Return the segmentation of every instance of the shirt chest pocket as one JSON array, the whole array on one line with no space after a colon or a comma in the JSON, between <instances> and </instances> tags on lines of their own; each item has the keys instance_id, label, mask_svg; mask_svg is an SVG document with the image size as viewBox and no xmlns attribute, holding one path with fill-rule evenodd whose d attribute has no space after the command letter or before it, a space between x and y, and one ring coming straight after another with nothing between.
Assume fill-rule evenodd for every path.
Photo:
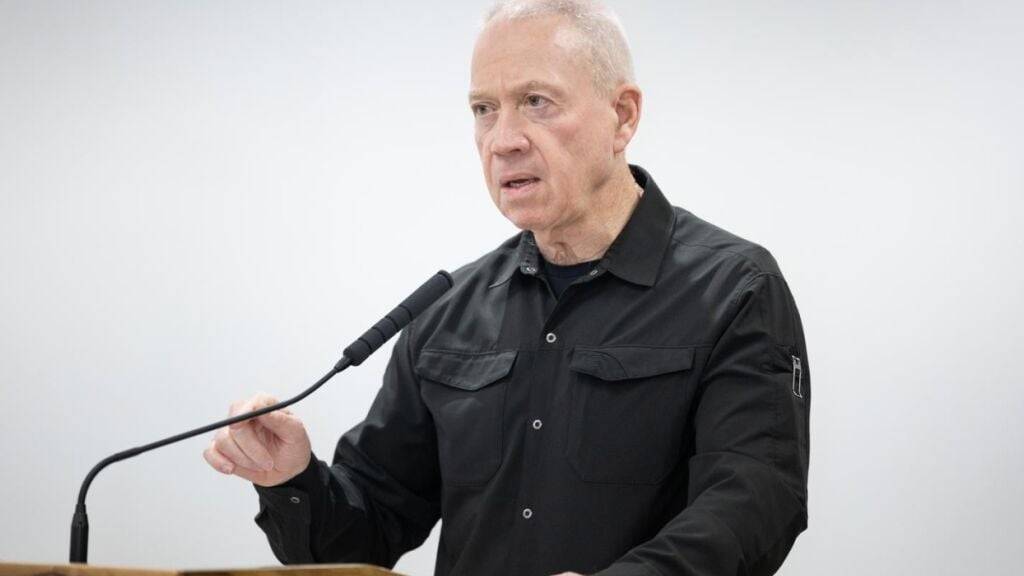
<instances>
[{"instance_id":1,"label":"shirt chest pocket","mask_svg":"<svg viewBox=\"0 0 1024 576\"><path fill-rule=\"evenodd\" d=\"M686 426L694 352L693 347L642 347L626 346L604 347L576 346L572 351L570 362L570 410L565 457L582 480L592 482L626 484L656 484L662 482L680 461Z\"/></svg>"},{"instance_id":2,"label":"shirt chest pocket","mask_svg":"<svg viewBox=\"0 0 1024 576\"><path fill-rule=\"evenodd\" d=\"M500 466L504 442L502 425L507 391L511 371L517 355L516 350L495 352L473 353L423 349L414 368L422 381L421 392L434 417L437 436L440 469L444 483L452 485L480 485L490 480Z\"/></svg>"}]
</instances>

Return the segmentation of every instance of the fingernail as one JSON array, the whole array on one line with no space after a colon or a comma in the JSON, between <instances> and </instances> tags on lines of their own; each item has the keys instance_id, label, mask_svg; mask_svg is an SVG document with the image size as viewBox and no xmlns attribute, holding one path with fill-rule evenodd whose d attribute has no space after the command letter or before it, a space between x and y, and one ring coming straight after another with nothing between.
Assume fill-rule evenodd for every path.
<instances>
[{"instance_id":1,"label":"fingernail","mask_svg":"<svg viewBox=\"0 0 1024 576\"><path fill-rule=\"evenodd\" d=\"M223 465L221 469L223 473L228 474L232 473L232 467L229 465Z\"/></svg>"}]
</instances>

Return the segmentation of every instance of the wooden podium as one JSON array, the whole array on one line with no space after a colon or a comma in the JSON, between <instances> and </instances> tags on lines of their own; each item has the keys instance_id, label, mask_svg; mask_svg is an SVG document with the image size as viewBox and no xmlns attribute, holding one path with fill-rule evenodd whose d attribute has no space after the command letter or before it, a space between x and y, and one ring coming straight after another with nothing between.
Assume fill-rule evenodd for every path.
<instances>
[{"instance_id":1,"label":"wooden podium","mask_svg":"<svg viewBox=\"0 0 1024 576\"><path fill-rule=\"evenodd\" d=\"M261 568L180 570L99 566L88 564L29 564L0 562L0 576L373 576L402 575L377 566L366 564L321 564L278 566Z\"/></svg>"}]
</instances>

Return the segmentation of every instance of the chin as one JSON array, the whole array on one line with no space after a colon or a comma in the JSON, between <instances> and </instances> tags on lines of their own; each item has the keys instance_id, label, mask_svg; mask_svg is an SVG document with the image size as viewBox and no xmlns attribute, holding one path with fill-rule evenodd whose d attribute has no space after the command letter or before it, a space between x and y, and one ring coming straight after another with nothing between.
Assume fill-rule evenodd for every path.
<instances>
[{"instance_id":1,"label":"chin","mask_svg":"<svg viewBox=\"0 0 1024 576\"><path fill-rule=\"evenodd\" d=\"M505 217L514 225L521 230L534 230L543 229L547 220L543 215L527 209L513 208L507 208L501 211Z\"/></svg>"}]
</instances>

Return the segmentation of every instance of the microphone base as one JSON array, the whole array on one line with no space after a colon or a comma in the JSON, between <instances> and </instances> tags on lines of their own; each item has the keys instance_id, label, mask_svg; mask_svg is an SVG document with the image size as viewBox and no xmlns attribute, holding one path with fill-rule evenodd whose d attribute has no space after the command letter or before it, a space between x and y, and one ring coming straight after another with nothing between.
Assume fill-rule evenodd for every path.
<instances>
[{"instance_id":1,"label":"microphone base","mask_svg":"<svg viewBox=\"0 0 1024 576\"><path fill-rule=\"evenodd\" d=\"M85 564L87 560L89 524L85 504L77 504L72 522L71 531L69 562Z\"/></svg>"}]
</instances>

